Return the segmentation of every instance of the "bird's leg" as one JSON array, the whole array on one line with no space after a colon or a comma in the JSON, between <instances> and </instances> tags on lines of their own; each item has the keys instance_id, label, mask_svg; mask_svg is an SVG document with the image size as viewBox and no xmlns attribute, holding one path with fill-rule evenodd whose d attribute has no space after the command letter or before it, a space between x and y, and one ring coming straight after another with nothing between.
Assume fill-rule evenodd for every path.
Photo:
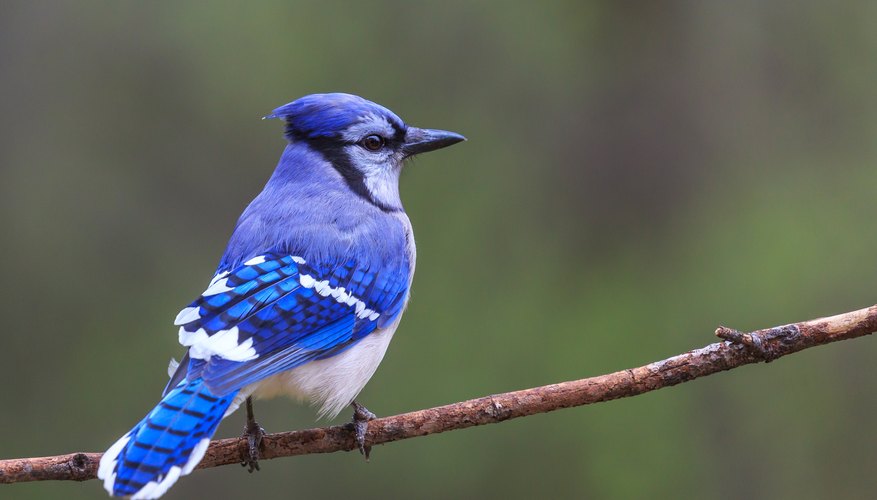
<instances>
[{"instance_id":1,"label":"bird's leg","mask_svg":"<svg viewBox=\"0 0 877 500\"><path fill-rule=\"evenodd\" d=\"M355 401L351 403L354 409L353 421L352 424L355 435L355 440L360 451L368 461L371 449L371 446L365 444L365 439L369 421L375 419L376 415L371 412L366 408Z\"/></svg>"},{"instance_id":2,"label":"bird's leg","mask_svg":"<svg viewBox=\"0 0 877 500\"><path fill-rule=\"evenodd\" d=\"M246 438L248 446L246 455L242 459L241 465L249 468L248 472L252 473L255 470L260 470L258 462L260 455L260 450L262 439L265 434L265 430L255 421L251 397L247 397L246 401L247 419L242 438Z\"/></svg>"}]
</instances>

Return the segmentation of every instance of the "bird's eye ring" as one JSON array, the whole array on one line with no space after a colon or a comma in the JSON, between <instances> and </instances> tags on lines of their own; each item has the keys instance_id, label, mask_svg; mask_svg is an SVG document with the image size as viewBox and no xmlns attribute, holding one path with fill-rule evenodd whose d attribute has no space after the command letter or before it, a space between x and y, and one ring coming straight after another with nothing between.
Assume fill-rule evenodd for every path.
<instances>
[{"instance_id":1,"label":"bird's eye ring","mask_svg":"<svg viewBox=\"0 0 877 500\"><path fill-rule=\"evenodd\" d=\"M367 136L360 141L360 145L366 149L370 151L374 152L378 151L384 147L385 143L384 138L379 135L373 135L375 134Z\"/></svg>"}]
</instances>

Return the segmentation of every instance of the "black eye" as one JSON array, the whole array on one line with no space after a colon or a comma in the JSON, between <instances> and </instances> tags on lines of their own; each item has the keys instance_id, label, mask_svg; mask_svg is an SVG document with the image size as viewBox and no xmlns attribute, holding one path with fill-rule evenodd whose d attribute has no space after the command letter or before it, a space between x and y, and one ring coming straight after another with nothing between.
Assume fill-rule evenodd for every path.
<instances>
[{"instance_id":1,"label":"black eye","mask_svg":"<svg viewBox=\"0 0 877 500\"><path fill-rule=\"evenodd\" d=\"M384 138L378 135L370 135L363 138L359 143L366 149L373 152L380 150L385 144Z\"/></svg>"}]
</instances>

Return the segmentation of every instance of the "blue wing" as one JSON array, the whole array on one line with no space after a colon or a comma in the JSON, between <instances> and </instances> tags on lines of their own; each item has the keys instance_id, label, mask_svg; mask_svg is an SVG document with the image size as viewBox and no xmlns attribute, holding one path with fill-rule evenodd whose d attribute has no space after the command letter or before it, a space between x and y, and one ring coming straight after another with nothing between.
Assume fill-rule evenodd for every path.
<instances>
[{"instance_id":1,"label":"blue wing","mask_svg":"<svg viewBox=\"0 0 877 500\"><path fill-rule=\"evenodd\" d=\"M361 264L354 259L338 263L308 262L299 257L276 253L269 253L251 259L233 270L217 274L203 295L180 312L175 323L180 326L180 343L189 348L186 378L191 381L200 376L213 394L223 395L270 376L314 360L333 356L349 348L377 328L390 324L402 311L408 293L409 273L407 262L400 262L375 269Z\"/></svg>"}]
</instances>

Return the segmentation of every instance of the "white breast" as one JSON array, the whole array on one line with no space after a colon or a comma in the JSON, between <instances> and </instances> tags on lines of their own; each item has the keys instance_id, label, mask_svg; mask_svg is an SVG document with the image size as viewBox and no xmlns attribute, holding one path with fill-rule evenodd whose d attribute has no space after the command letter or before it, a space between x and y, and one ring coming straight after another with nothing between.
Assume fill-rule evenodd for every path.
<instances>
[{"instance_id":1,"label":"white breast","mask_svg":"<svg viewBox=\"0 0 877 500\"><path fill-rule=\"evenodd\" d=\"M344 352L330 358L314 361L274 376L245 388L242 393L249 391L257 398L269 398L284 395L299 399L305 399L320 406L319 415L333 417L350 404L374 374L386 351L398 324L398 319L390 327L374 332ZM246 397L239 394L241 401Z\"/></svg>"}]
</instances>

